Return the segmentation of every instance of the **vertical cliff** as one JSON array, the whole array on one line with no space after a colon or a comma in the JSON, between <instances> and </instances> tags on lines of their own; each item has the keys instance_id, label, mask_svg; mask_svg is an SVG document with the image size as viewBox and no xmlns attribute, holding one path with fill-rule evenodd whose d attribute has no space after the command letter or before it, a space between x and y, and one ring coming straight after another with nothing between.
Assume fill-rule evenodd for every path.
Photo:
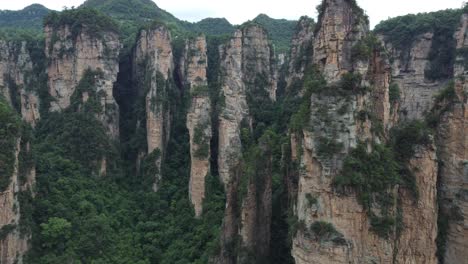
<instances>
[{"instance_id":1,"label":"vertical cliff","mask_svg":"<svg viewBox=\"0 0 468 264\"><path fill-rule=\"evenodd\" d=\"M313 53L314 29L315 23L310 17L302 16L295 28L295 32L291 41L291 49L289 58L289 62L286 79L286 86L288 91L297 92L301 92L302 87L300 87L300 80L302 80L308 64L312 61Z\"/></svg>"},{"instance_id":2,"label":"vertical cliff","mask_svg":"<svg viewBox=\"0 0 468 264\"><path fill-rule=\"evenodd\" d=\"M251 145L253 140L258 140L265 127L261 114L271 106L276 98L277 76L275 57L265 30L257 25L253 24L248 24L237 30L227 44L221 47L221 57L222 87L221 91L223 102L219 118L219 134L218 157L219 174L225 186L227 201L222 233L220 263L233 263L264 259L268 256L270 237L271 209L271 167L267 162L271 158L267 151L268 146L258 149Z\"/></svg>"},{"instance_id":3,"label":"vertical cliff","mask_svg":"<svg viewBox=\"0 0 468 264\"><path fill-rule=\"evenodd\" d=\"M212 136L211 111L211 102L209 94L207 79L207 64L208 60L207 55L207 44L204 35L188 41L185 48L185 53L181 64L185 88L190 92L191 103L187 115L187 126L190 136L191 162L190 168L191 168L189 188L189 192L190 198L195 209L195 213L198 218L202 212L202 206L205 195L205 178L210 171L210 144Z\"/></svg>"},{"instance_id":4,"label":"vertical cliff","mask_svg":"<svg viewBox=\"0 0 468 264\"><path fill-rule=\"evenodd\" d=\"M467 35L468 23L468 15L464 14L461 19L460 25L458 30L455 34L457 45L458 55L455 68L455 83L447 87L444 93L437 97L437 103L435 110L439 116L439 124L437 130L438 156L440 161L439 183L440 207L440 245L439 252L444 263L462 263L468 258L467 247L468 227L467 229L468 213L468 201L467 197L468 179L468 137L467 122L468 110L467 100L468 86L466 80L466 50L468 47Z\"/></svg>"},{"instance_id":5,"label":"vertical cliff","mask_svg":"<svg viewBox=\"0 0 468 264\"><path fill-rule=\"evenodd\" d=\"M397 124L398 118L396 114L399 102L391 97L392 70L387 52L378 39L369 32L367 19L355 1L325 0L319 7L320 14L315 33L312 65L304 77L305 100L299 112L292 117L291 135L292 161L297 163L298 181L295 211L296 216L292 254L297 263L435 263L437 224L436 186L437 170L435 147L431 146L427 137L412 140L408 148L401 152L398 146L407 144L405 137L422 133L411 125L390 133L390 129ZM429 228L420 231L414 223L420 222ZM409 153L407 158L399 152ZM414 184L410 183L413 176L416 180ZM415 193L420 193L419 199L415 197ZM425 169L419 171L418 166Z\"/></svg>"},{"instance_id":6,"label":"vertical cliff","mask_svg":"<svg viewBox=\"0 0 468 264\"><path fill-rule=\"evenodd\" d=\"M167 28L161 25L156 26L140 31L134 51L133 60L133 67L135 88L139 97L144 98L145 117L137 121L137 127L144 127L146 134L146 149L141 151L153 156L158 171L154 177L153 189L157 191L158 183L161 177L160 173L161 161L164 157L166 144L169 138L170 120L171 116L168 95L173 84L173 76L174 64L170 33Z\"/></svg>"},{"instance_id":7,"label":"vertical cliff","mask_svg":"<svg viewBox=\"0 0 468 264\"><path fill-rule=\"evenodd\" d=\"M351 50L353 46L369 32L368 18L365 15L363 10L358 6L354 0L333 0L329 1L323 1L318 8L319 14L318 24L315 30L313 63L317 65L322 72L326 80L330 82L334 82L338 81L343 73L350 72L356 68L351 58L352 53Z\"/></svg>"},{"instance_id":8,"label":"vertical cliff","mask_svg":"<svg viewBox=\"0 0 468 264\"><path fill-rule=\"evenodd\" d=\"M434 103L433 97L445 86L448 80L431 80L427 79L425 73L430 63L430 55L434 36L434 32L426 32L426 33L418 35L409 47L395 47L389 40L385 44L386 48L393 59L392 68L392 80L394 84L398 86L401 93L399 115L402 120L407 120L422 119L426 113L430 110Z\"/></svg>"},{"instance_id":9,"label":"vertical cliff","mask_svg":"<svg viewBox=\"0 0 468 264\"><path fill-rule=\"evenodd\" d=\"M0 262L6 264L23 263L23 258L29 248L29 241L31 236L29 227L24 224L23 199L24 195L29 195L35 180L35 170L31 158L31 152L30 139L21 122L14 111L2 101L0 104L0 146L2 150L0 152L0 172L1 176L0 187L0 234Z\"/></svg>"},{"instance_id":10,"label":"vertical cliff","mask_svg":"<svg viewBox=\"0 0 468 264\"><path fill-rule=\"evenodd\" d=\"M3 96L21 115L26 122L34 126L40 118L38 88L40 84L34 79L33 64L28 47L28 43L25 41L6 41L2 40L0 43L0 92Z\"/></svg>"},{"instance_id":11,"label":"vertical cliff","mask_svg":"<svg viewBox=\"0 0 468 264\"><path fill-rule=\"evenodd\" d=\"M118 138L119 132L119 116L118 106L113 95L113 88L119 69L119 53L121 46L115 27L110 21L108 25L103 25L101 21L102 15L97 13L93 14L97 21L81 21L79 16L75 17L73 13L60 14L71 18L67 21L52 17L45 24L45 52L49 63L47 68L49 93L51 97L50 111L63 111L71 106L85 111L92 109L107 129L109 135L113 138Z\"/></svg>"}]
</instances>

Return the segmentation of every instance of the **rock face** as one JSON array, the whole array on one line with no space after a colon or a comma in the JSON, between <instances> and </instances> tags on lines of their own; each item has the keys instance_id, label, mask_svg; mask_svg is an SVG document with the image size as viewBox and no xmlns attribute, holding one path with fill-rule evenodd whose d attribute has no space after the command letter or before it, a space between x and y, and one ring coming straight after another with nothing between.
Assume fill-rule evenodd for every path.
<instances>
[{"instance_id":1,"label":"rock face","mask_svg":"<svg viewBox=\"0 0 468 264\"><path fill-rule=\"evenodd\" d=\"M468 257L467 247L468 241L468 126L468 85L466 78L465 58L459 57L455 69L456 78L453 97L445 99L446 111L442 112L437 132L438 136L438 155L441 162L441 167L439 176L440 180L440 188L441 212L440 216L444 220L448 222L445 245L444 263L464 263ZM461 20L461 24L459 29L455 35L458 49L466 49L468 46L467 32L468 28L468 15L464 14Z\"/></svg>"},{"instance_id":2,"label":"rock face","mask_svg":"<svg viewBox=\"0 0 468 264\"><path fill-rule=\"evenodd\" d=\"M351 59L351 49L369 30L368 22L363 10L358 7L355 1L349 0L325 0L319 7L320 15L316 30L314 41L314 52L313 61L323 73L327 81L332 82L338 81L343 73L352 71L355 67Z\"/></svg>"},{"instance_id":3,"label":"rock face","mask_svg":"<svg viewBox=\"0 0 468 264\"><path fill-rule=\"evenodd\" d=\"M293 36L291 44L291 48L290 59L288 67L287 84L287 88L289 91L299 89L300 91L303 87L297 87L296 83L300 80L303 79L308 63L312 61L313 53L314 29L314 23L312 19L308 17L301 17L296 27L295 32Z\"/></svg>"},{"instance_id":4,"label":"rock face","mask_svg":"<svg viewBox=\"0 0 468 264\"><path fill-rule=\"evenodd\" d=\"M211 114L211 102L208 91L207 74L207 44L204 36L200 36L193 40L189 40L185 49L185 55L183 59L183 74L185 82L185 86L190 92L191 100L191 104L187 114L187 126L190 136L191 162L191 172L189 190L190 198L195 209L195 213L198 218L202 212L202 206L205 195L205 177L210 171L210 143L212 135Z\"/></svg>"},{"instance_id":5,"label":"rock face","mask_svg":"<svg viewBox=\"0 0 468 264\"><path fill-rule=\"evenodd\" d=\"M391 43L386 43L385 45L391 56L394 60L392 64L392 81L399 86L401 92L400 109L399 111L400 119L407 120L422 119L425 113L429 111L434 103L433 97L446 85L447 81L430 81L425 78L425 71L430 63L429 56L431 50L434 34L430 32L428 32L417 37L416 39L407 50L403 50L393 47Z\"/></svg>"},{"instance_id":6,"label":"rock face","mask_svg":"<svg viewBox=\"0 0 468 264\"><path fill-rule=\"evenodd\" d=\"M252 127L256 125L255 112L249 113L249 109L256 109L259 101L272 103L276 99L277 74L275 58L268 40L266 31L257 25L245 25L241 30L237 30L228 43L220 48L221 54L221 72L223 73L221 93L224 98L224 103L219 116L219 127L218 164L219 174L224 184L226 192L226 207L221 239L221 252L218 263L235 263L239 261L246 261L254 255L258 260L268 255L270 236L269 228L271 220L271 174L267 166L258 166L259 175L250 177L246 171L246 165L243 159L243 151L241 139L241 131L251 131ZM239 252L231 252L232 247L237 245L243 253L248 252L245 256ZM262 178L262 185L255 184L256 177ZM245 196L240 195L240 188L245 188ZM242 185L241 183L243 176L246 184ZM268 156L265 152L266 162L268 164ZM239 234L242 239L238 241Z\"/></svg>"},{"instance_id":7,"label":"rock face","mask_svg":"<svg viewBox=\"0 0 468 264\"><path fill-rule=\"evenodd\" d=\"M334 186L334 178L340 174L346 156L362 142L367 150L371 151L373 145L385 143L389 129L399 120L394 111L399 105L390 103L389 90L391 79L391 67L383 49L375 47L367 58L353 58L351 50L359 41L369 37L368 24L361 9L353 1L341 0L324 0L322 4L314 42L313 63L325 77L329 84L324 92L312 92L307 120L300 128L292 131L291 142L291 156L298 165L298 183L295 210L298 223L297 232L293 240L292 255L297 263L436 263L437 209L437 161L434 146L419 146L415 155L410 162L410 169L416 175L420 199L416 203L411 191L397 185L387 191L394 197L402 197L400 202L395 201L389 212L395 215L401 212L405 228L399 232L394 232L387 237L379 235L373 230L369 214L379 214L381 209L371 207L367 209L359 202L357 191L349 190L338 192ZM365 91L354 90L349 94L333 91L343 84L342 78L351 78L348 76L361 76L357 85L371 87ZM326 235L319 236L325 225L334 229ZM428 229L421 230L418 226L424 225Z\"/></svg>"},{"instance_id":8,"label":"rock face","mask_svg":"<svg viewBox=\"0 0 468 264\"><path fill-rule=\"evenodd\" d=\"M23 263L23 258L29 248L29 241L31 237L31 234L22 232L20 226L20 221L22 214L21 204L19 200L19 192L30 192L35 182L35 170L34 166L22 168L20 170L20 155L27 155L31 151L30 142L21 142L21 138L16 138L15 161L13 175L10 175L10 183L6 189L2 192L0 192L0 228L2 232L2 236L0 239L0 262L6 264Z\"/></svg>"},{"instance_id":9,"label":"rock face","mask_svg":"<svg viewBox=\"0 0 468 264\"><path fill-rule=\"evenodd\" d=\"M24 121L30 124L34 127L37 122L40 118L39 107L39 100L36 88L38 84L34 83L33 74L33 64L25 41L21 42L6 41L0 40L0 92L9 103L14 108L20 113Z\"/></svg>"},{"instance_id":10,"label":"rock face","mask_svg":"<svg viewBox=\"0 0 468 264\"><path fill-rule=\"evenodd\" d=\"M426 146L417 146L415 153L409 164L409 168L415 174L416 184L419 196L417 202L409 190L402 188L399 191L399 196L401 200L401 210L403 230L395 242L394 250L394 263L438 263L436 255L437 249L436 241L438 228L437 227L437 181L438 165L435 146L433 144Z\"/></svg>"},{"instance_id":11,"label":"rock face","mask_svg":"<svg viewBox=\"0 0 468 264\"><path fill-rule=\"evenodd\" d=\"M45 28L46 44L45 52L48 60L49 58L49 65L47 70L49 93L53 99L50 106L50 111L63 111L76 102L72 102L72 97L77 91L77 86L84 76L87 70L98 71L102 74L95 75L96 88L95 86L96 99L100 104L101 110L98 116L107 129L109 135L114 138L118 138L119 132L119 115L118 106L113 95L113 86L116 80L119 69L119 53L121 46L118 35L113 32L100 32L99 37L94 33L87 30L86 25L77 33L71 31L70 26L64 25L56 27L47 24ZM82 98L84 104L88 99L88 95L84 93L76 98Z\"/></svg>"},{"instance_id":12,"label":"rock face","mask_svg":"<svg viewBox=\"0 0 468 264\"><path fill-rule=\"evenodd\" d=\"M157 154L157 168L160 169L161 161L164 157L165 147L169 138L170 118L171 117L168 104L168 89L170 89L174 67L173 54L172 49L170 32L163 26L157 26L151 29L140 31L134 53L134 76L137 76L136 85L137 93L145 97L146 128L147 148L147 154ZM156 192L161 175L157 172L153 188Z\"/></svg>"}]
</instances>

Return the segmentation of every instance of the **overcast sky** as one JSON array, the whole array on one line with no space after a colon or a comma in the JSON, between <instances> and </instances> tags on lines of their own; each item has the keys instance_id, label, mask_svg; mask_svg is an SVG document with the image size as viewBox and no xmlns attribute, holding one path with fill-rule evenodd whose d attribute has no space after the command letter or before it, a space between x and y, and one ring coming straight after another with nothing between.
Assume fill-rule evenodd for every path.
<instances>
[{"instance_id":1,"label":"overcast sky","mask_svg":"<svg viewBox=\"0 0 468 264\"><path fill-rule=\"evenodd\" d=\"M307 15L316 18L316 14L315 8L322 0L154 0L159 7L171 13L181 19L195 22L207 17L224 17L234 24L239 24L255 17L260 13L264 13L274 18L298 19L301 15ZM463 0L357 0L358 4L366 11L370 18L372 28L380 21L388 18L410 13L427 12L450 8L458 8L462 6ZM51 9L60 10L64 7L79 6L85 0L0 0L0 9L18 10L33 3L39 3Z\"/></svg>"}]
</instances>

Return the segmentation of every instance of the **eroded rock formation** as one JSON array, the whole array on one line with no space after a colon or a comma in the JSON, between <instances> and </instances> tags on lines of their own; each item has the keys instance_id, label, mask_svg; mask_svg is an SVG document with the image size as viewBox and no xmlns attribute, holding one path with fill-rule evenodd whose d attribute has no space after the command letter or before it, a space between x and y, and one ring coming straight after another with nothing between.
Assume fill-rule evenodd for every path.
<instances>
[{"instance_id":1,"label":"eroded rock formation","mask_svg":"<svg viewBox=\"0 0 468 264\"><path fill-rule=\"evenodd\" d=\"M34 126L40 118L39 107L40 105L37 88L40 84L34 79L33 64L27 47L28 43L24 41L19 42L15 41L0 41L0 92L3 96L10 104L14 108L20 113L24 121Z\"/></svg>"},{"instance_id":2,"label":"eroded rock formation","mask_svg":"<svg viewBox=\"0 0 468 264\"><path fill-rule=\"evenodd\" d=\"M168 103L168 89L171 89L174 62L172 49L170 32L163 26L156 26L150 29L140 31L134 52L134 73L137 93L145 98L146 130L147 146L146 153L155 155L158 171L161 166L161 161L164 157L165 149L169 137L170 121L171 116ZM154 177L156 178L152 189L157 190L158 182L162 176L159 171Z\"/></svg>"},{"instance_id":3,"label":"eroded rock formation","mask_svg":"<svg viewBox=\"0 0 468 264\"><path fill-rule=\"evenodd\" d=\"M204 36L200 36L192 40L189 40L185 48L185 55L183 59L183 73L186 88L190 92L191 102L187 115L187 126L190 136L191 158L191 172L189 190L190 197L195 209L195 214L199 217L202 212L202 206L205 195L205 178L210 171L210 143L212 135L211 114L211 99L210 101L207 79L207 44Z\"/></svg>"},{"instance_id":4,"label":"eroded rock formation","mask_svg":"<svg viewBox=\"0 0 468 264\"><path fill-rule=\"evenodd\" d=\"M50 111L62 111L74 104L85 104L91 95L97 101L101 108L97 115L107 129L108 134L115 139L119 136L119 113L118 106L113 95L113 87L116 80L119 69L119 54L121 46L118 34L112 31L95 33L90 30L85 26L77 32L68 25L64 24L59 26L46 25L45 30L45 51L49 64L47 68L49 93L53 100L50 102ZM87 71L95 72L94 77L95 87L88 91L82 91L85 89L78 89L78 85L85 75Z\"/></svg>"}]
</instances>

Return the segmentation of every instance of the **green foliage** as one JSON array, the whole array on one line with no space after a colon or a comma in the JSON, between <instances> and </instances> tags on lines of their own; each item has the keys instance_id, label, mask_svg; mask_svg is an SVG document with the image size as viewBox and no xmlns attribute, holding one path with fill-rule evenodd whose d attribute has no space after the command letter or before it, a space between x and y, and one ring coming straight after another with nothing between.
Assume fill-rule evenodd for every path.
<instances>
[{"instance_id":1,"label":"green foliage","mask_svg":"<svg viewBox=\"0 0 468 264\"><path fill-rule=\"evenodd\" d=\"M371 219L372 230L382 237L387 237L389 233L393 228L396 222L390 214L389 209L393 202L393 196L391 190L393 187L401 183L401 179L400 170L401 166L398 162L392 149L382 145L375 145L372 152L368 153L364 144L360 144L356 149L352 150L345 160L343 166L341 174L334 179L334 184L338 189L352 188L356 191L358 200L366 210ZM382 216L376 216L372 210L374 203L377 203L381 209Z\"/></svg>"},{"instance_id":2,"label":"green foliage","mask_svg":"<svg viewBox=\"0 0 468 264\"><path fill-rule=\"evenodd\" d=\"M16 113L12 110L10 106L0 98L0 192L5 191L8 187L11 181L15 167L16 159L17 144L17 140L21 135L21 123Z\"/></svg>"},{"instance_id":3,"label":"green foliage","mask_svg":"<svg viewBox=\"0 0 468 264\"><path fill-rule=\"evenodd\" d=\"M346 73L342 75L342 76L339 84L340 88L346 91L356 91L361 90L361 85L362 77L360 74L356 74L349 72Z\"/></svg>"},{"instance_id":4,"label":"green foliage","mask_svg":"<svg viewBox=\"0 0 468 264\"><path fill-rule=\"evenodd\" d=\"M267 30L270 38L275 47L275 50L277 54L285 53L289 52L290 44L290 40L292 39L297 22L297 21L288 20L284 19L275 19L271 18L264 14L260 14L255 19L254 17L253 22L257 23Z\"/></svg>"},{"instance_id":5,"label":"green foliage","mask_svg":"<svg viewBox=\"0 0 468 264\"><path fill-rule=\"evenodd\" d=\"M102 32L119 32L119 28L117 23L109 17L99 12L94 9L88 8L81 8L75 9L65 10L61 12L52 12L44 18L44 25L52 27L56 30L66 25L69 26L72 34L74 40L80 32L84 30L89 34L96 37L102 37Z\"/></svg>"},{"instance_id":6,"label":"green foliage","mask_svg":"<svg viewBox=\"0 0 468 264\"><path fill-rule=\"evenodd\" d=\"M93 174L97 174L100 165L100 161L104 158L109 158L108 170L117 170L117 150L107 135L105 130L100 121L96 119L93 113L79 112L67 112L62 114L51 113L49 118L40 123L37 127L37 136L40 143L37 146L38 150L45 153L55 151L56 157L66 157L75 161L86 169L87 173ZM39 159L39 163L43 163L44 166L52 166L54 161L49 159L43 160ZM50 146L58 146L56 149Z\"/></svg>"},{"instance_id":7,"label":"green foliage","mask_svg":"<svg viewBox=\"0 0 468 264\"><path fill-rule=\"evenodd\" d=\"M389 98L390 102L392 105L399 101L401 97L400 93L401 93L399 86L395 83L391 83L389 87Z\"/></svg>"},{"instance_id":8,"label":"green foliage","mask_svg":"<svg viewBox=\"0 0 468 264\"><path fill-rule=\"evenodd\" d=\"M193 140L197 147L197 148L194 154L196 158L203 159L209 157L210 143L207 137L205 136L204 131L206 125L202 124L199 124L195 127L194 132Z\"/></svg>"},{"instance_id":9,"label":"green foliage","mask_svg":"<svg viewBox=\"0 0 468 264\"><path fill-rule=\"evenodd\" d=\"M331 241L336 244L341 245L346 245L346 241L341 233L336 230L334 226L330 223L325 222L321 221L317 221L310 225L310 230L317 240L322 243L324 242Z\"/></svg>"},{"instance_id":10,"label":"green foliage","mask_svg":"<svg viewBox=\"0 0 468 264\"><path fill-rule=\"evenodd\" d=\"M310 207L311 206L316 205L318 201L316 197L312 196L312 194L308 193L307 192L306 196L305 196Z\"/></svg>"},{"instance_id":11,"label":"green foliage","mask_svg":"<svg viewBox=\"0 0 468 264\"><path fill-rule=\"evenodd\" d=\"M0 229L0 240L4 241L3 240L17 227L13 224L9 224L2 226Z\"/></svg>"},{"instance_id":12,"label":"green foliage","mask_svg":"<svg viewBox=\"0 0 468 264\"><path fill-rule=\"evenodd\" d=\"M16 30L28 30L36 32L42 31L42 21L45 16L51 11L43 6L39 4L33 4L28 6L21 10L16 11L4 10L0 10L0 28L8 28Z\"/></svg>"},{"instance_id":13,"label":"green foliage","mask_svg":"<svg viewBox=\"0 0 468 264\"><path fill-rule=\"evenodd\" d=\"M74 111L78 111L79 109L84 112L94 113L99 114L102 112L101 101L101 97L107 97L104 91L97 92L97 80L102 79L103 73L101 69L96 70L94 71L88 68L85 71L82 78L79 82L75 89L75 90L70 99L72 108ZM88 97L87 101L83 103L83 97L82 99L84 93L87 93ZM101 93L104 92L104 94Z\"/></svg>"},{"instance_id":14,"label":"green foliage","mask_svg":"<svg viewBox=\"0 0 468 264\"><path fill-rule=\"evenodd\" d=\"M320 137L319 139L318 137L317 150L317 154L319 157L328 158L332 158L334 154L336 154L340 152L343 148L344 147L343 143L337 142L335 139L326 137Z\"/></svg>"},{"instance_id":15,"label":"green foliage","mask_svg":"<svg viewBox=\"0 0 468 264\"><path fill-rule=\"evenodd\" d=\"M206 18L194 24L195 28L206 35L219 35L232 34L236 28L228 22L225 18Z\"/></svg>"},{"instance_id":16,"label":"green foliage","mask_svg":"<svg viewBox=\"0 0 468 264\"><path fill-rule=\"evenodd\" d=\"M372 54L375 50L382 50L383 48L380 42L374 34L370 34L365 37L366 38L361 39L352 47L351 52L351 58L355 61L366 61L370 59Z\"/></svg>"}]
</instances>

